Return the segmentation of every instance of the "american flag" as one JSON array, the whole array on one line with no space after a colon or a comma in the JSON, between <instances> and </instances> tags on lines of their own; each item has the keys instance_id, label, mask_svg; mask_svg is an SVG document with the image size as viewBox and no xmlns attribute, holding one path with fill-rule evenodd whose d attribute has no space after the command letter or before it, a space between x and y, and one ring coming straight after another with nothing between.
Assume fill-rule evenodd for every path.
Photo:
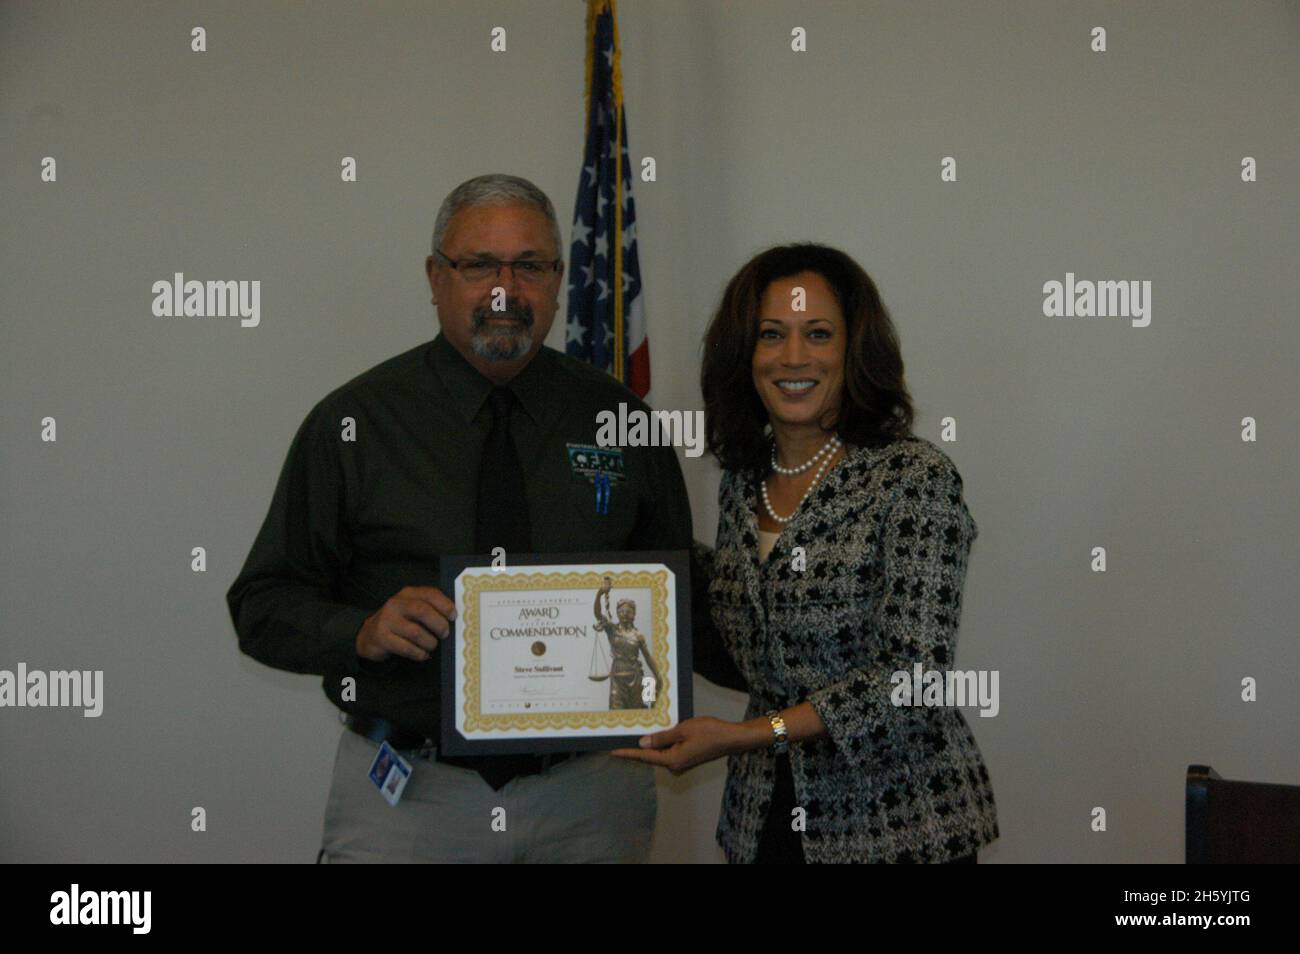
<instances>
[{"instance_id":1,"label":"american flag","mask_svg":"<svg viewBox=\"0 0 1300 954\"><path fill-rule=\"evenodd\" d=\"M566 352L617 377L642 398L650 389L650 366L636 236L635 211L622 90L621 66L613 0L587 0L586 141L575 206L570 259Z\"/></svg>"}]
</instances>

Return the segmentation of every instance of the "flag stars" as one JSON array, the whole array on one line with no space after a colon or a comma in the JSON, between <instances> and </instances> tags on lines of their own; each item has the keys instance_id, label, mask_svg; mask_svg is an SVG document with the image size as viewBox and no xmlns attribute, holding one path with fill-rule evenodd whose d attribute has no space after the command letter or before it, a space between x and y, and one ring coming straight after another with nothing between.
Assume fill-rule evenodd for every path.
<instances>
[{"instance_id":1,"label":"flag stars","mask_svg":"<svg viewBox=\"0 0 1300 954\"><path fill-rule=\"evenodd\" d=\"M574 345L580 348L585 346L585 340L588 332L576 316L569 319L566 324L566 340L569 344Z\"/></svg>"},{"instance_id":2,"label":"flag stars","mask_svg":"<svg viewBox=\"0 0 1300 954\"><path fill-rule=\"evenodd\" d=\"M580 215L573 225L573 235L572 240L573 244L578 244L585 245L589 242L592 229L585 225ZM594 167L592 167L592 173L594 176Z\"/></svg>"}]
</instances>

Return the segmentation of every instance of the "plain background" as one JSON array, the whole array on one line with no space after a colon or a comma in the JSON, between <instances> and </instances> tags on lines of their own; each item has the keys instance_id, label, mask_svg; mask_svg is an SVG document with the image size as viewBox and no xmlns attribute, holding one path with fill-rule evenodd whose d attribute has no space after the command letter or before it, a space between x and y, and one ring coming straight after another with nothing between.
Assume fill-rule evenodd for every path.
<instances>
[{"instance_id":1,"label":"plain background","mask_svg":"<svg viewBox=\"0 0 1300 954\"><path fill-rule=\"evenodd\" d=\"M657 408L698 409L700 337L727 279L760 248L803 238L843 247L875 277L899 330L921 434L957 463L979 531L966 583L957 668L999 670L1002 708L996 719L966 712L991 772L1002 835L981 862L1182 861L1186 765L1206 762L1228 777L1299 784L1297 661L1297 148L1300 28L1294 3L624 3L618 7L632 157L655 156L659 181L634 184ZM436 333L422 266L439 202L461 180L493 170L528 176L553 197L567 237L582 156L584 3L7 3L0 7L0 192L3 339L2 640L0 668L104 669L106 703L98 720L74 710L0 709L0 859L56 861L313 861L340 726L316 679L275 672L239 655L224 598L263 518L291 437L308 409L333 387ZM719 861L713 838L724 771L721 762L661 782L656 861ZM262 281L262 322L153 318L151 284L178 271L191 278ZM1045 318L1042 284L1065 277L1152 280L1153 320ZM719 471L709 458L682 459L700 538L713 541ZM698 712L736 717L744 699L697 680ZM489 52L491 27L507 28L508 53ZM358 159L359 182L340 182L341 157ZM58 184L39 180L43 156L58 159ZM807 28L808 53L790 52L792 27ZM208 52L190 52L190 29L206 27ZM191 547L207 548L207 573L190 571ZM942 157L957 158L958 182L940 182ZM39 440L44 416L58 419L58 443ZM1092 27L1106 27L1108 52L1090 51ZM1108 572L1090 571L1092 547L1106 547ZM1241 182L1242 157L1258 160L1258 182ZM190 831L192 807L207 809L207 832ZM1258 679L1258 702L1240 700L1244 677ZM1258 421L1258 442L1240 440L1245 416ZM956 419L957 441L941 442L942 418ZM1105 833L1089 828L1095 806L1107 810ZM549 343L563 347L563 304Z\"/></svg>"}]
</instances>

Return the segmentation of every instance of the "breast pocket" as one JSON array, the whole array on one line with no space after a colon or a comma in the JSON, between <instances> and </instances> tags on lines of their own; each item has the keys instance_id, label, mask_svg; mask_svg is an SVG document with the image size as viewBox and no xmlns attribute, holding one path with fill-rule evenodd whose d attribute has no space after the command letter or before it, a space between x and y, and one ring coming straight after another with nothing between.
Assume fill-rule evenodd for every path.
<instances>
[{"instance_id":1,"label":"breast pocket","mask_svg":"<svg viewBox=\"0 0 1300 954\"><path fill-rule=\"evenodd\" d=\"M851 572L824 573L812 579L802 578L788 582L773 595L770 611L770 629L779 657L790 673L798 675L796 680L811 688L818 684L819 676L836 677L865 662L869 658L870 620L871 604L863 598L862 585Z\"/></svg>"},{"instance_id":2,"label":"breast pocket","mask_svg":"<svg viewBox=\"0 0 1300 954\"><path fill-rule=\"evenodd\" d=\"M574 529L591 541L583 546L587 549L621 550L627 549L636 521L639 502L626 480L612 482L603 500L598 500L596 486L589 480L574 477L566 486L567 512L575 523Z\"/></svg>"}]
</instances>

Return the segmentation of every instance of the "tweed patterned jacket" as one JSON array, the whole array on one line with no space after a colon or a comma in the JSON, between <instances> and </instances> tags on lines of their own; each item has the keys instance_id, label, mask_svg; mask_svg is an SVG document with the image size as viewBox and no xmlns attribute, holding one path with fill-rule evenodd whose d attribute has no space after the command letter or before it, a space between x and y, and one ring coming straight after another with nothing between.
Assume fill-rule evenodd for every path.
<instances>
[{"instance_id":1,"label":"tweed patterned jacket","mask_svg":"<svg viewBox=\"0 0 1300 954\"><path fill-rule=\"evenodd\" d=\"M829 735L789 746L797 803L807 811L803 849L808 862L941 862L970 853L999 836L990 779L968 724L959 708L895 706L892 699L895 671L953 670L964 574L977 528L961 496L962 481L953 463L938 447L922 438L908 438L877 448L850 447L783 530L766 561L759 563L756 515L757 475L725 472L720 491L720 519L715 551L697 545L696 557L707 574L711 620L750 690L747 719L810 700ZM774 788L775 757L770 747L730 757L717 838L731 863L753 862ZM791 548L804 547L806 567L796 570Z\"/></svg>"}]
</instances>

